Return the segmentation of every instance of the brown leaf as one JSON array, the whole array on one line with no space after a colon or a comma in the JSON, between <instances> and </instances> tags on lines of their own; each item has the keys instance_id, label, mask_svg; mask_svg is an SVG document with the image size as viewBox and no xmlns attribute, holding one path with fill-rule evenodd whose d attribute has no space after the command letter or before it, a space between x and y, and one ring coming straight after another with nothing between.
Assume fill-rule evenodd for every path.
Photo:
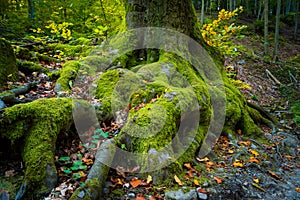
<instances>
[{"instance_id":1,"label":"brown leaf","mask_svg":"<svg viewBox=\"0 0 300 200\"><path fill-rule=\"evenodd\" d=\"M192 172L190 171L185 172L187 173L187 174L190 178L194 178L194 176Z\"/></svg>"},{"instance_id":2,"label":"brown leaf","mask_svg":"<svg viewBox=\"0 0 300 200\"><path fill-rule=\"evenodd\" d=\"M270 170L267 170L267 174L268 172L269 174L277 179L280 179L280 176L279 176L274 172Z\"/></svg>"},{"instance_id":3,"label":"brown leaf","mask_svg":"<svg viewBox=\"0 0 300 200\"><path fill-rule=\"evenodd\" d=\"M134 188L135 188L140 185L142 181L137 178L133 178L130 182L131 186Z\"/></svg>"},{"instance_id":4,"label":"brown leaf","mask_svg":"<svg viewBox=\"0 0 300 200\"><path fill-rule=\"evenodd\" d=\"M137 194L136 200L146 200L143 194L139 193L141 194Z\"/></svg>"},{"instance_id":5,"label":"brown leaf","mask_svg":"<svg viewBox=\"0 0 300 200\"><path fill-rule=\"evenodd\" d=\"M249 146L251 143L250 141L239 141L238 144L241 145Z\"/></svg>"},{"instance_id":6,"label":"brown leaf","mask_svg":"<svg viewBox=\"0 0 300 200\"><path fill-rule=\"evenodd\" d=\"M296 187L298 188L295 188L296 192L299 192L300 194L300 187Z\"/></svg>"},{"instance_id":7,"label":"brown leaf","mask_svg":"<svg viewBox=\"0 0 300 200\"><path fill-rule=\"evenodd\" d=\"M222 184L222 179L217 177L214 177L214 179L218 184Z\"/></svg>"},{"instance_id":8,"label":"brown leaf","mask_svg":"<svg viewBox=\"0 0 300 200\"><path fill-rule=\"evenodd\" d=\"M178 185L182 186L183 184L181 180L176 176L178 175L174 175L174 178Z\"/></svg>"}]
</instances>

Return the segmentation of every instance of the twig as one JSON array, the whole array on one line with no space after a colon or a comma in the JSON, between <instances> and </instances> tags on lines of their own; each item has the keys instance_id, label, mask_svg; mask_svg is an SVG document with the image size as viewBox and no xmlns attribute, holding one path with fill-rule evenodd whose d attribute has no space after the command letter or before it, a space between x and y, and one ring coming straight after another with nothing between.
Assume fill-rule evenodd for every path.
<instances>
[{"instance_id":1,"label":"twig","mask_svg":"<svg viewBox=\"0 0 300 200\"><path fill-rule=\"evenodd\" d=\"M281 85L282 85L280 81L267 69L266 68L266 72L268 76L272 78L272 80L274 80L276 84Z\"/></svg>"}]
</instances>

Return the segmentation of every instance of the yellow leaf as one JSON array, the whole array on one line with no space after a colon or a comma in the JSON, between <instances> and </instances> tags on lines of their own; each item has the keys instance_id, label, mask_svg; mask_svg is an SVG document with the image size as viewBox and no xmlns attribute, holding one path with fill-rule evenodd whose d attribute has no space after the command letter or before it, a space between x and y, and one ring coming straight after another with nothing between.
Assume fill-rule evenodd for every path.
<instances>
[{"instance_id":1,"label":"yellow leaf","mask_svg":"<svg viewBox=\"0 0 300 200\"><path fill-rule=\"evenodd\" d=\"M300 187L296 187L298 188L295 188L296 192L299 192L300 194Z\"/></svg>"},{"instance_id":2,"label":"yellow leaf","mask_svg":"<svg viewBox=\"0 0 300 200\"><path fill-rule=\"evenodd\" d=\"M266 192L266 190L262 188L262 187L255 183L252 183L253 186L259 189L264 192Z\"/></svg>"},{"instance_id":3,"label":"yellow leaf","mask_svg":"<svg viewBox=\"0 0 300 200\"><path fill-rule=\"evenodd\" d=\"M148 174L146 183L149 184L152 180L152 178L150 174L149 176Z\"/></svg>"},{"instance_id":4,"label":"yellow leaf","mask_svg":"<svg viewBox=\"0 0 300 200\"><path fill-rule=\"evenodd\" d=\"M198 158L195 158L200 162L205 162L209 161L209 158L206 157L202 159Z\"/></svg>"},{"instance_id":5,"label":"yellow leaf","mask_svg":"<svg viewBox=\"0 0 300 200\"><path fill-rule=\"evenodd\" d=\"M233 166L236 167L243 167L243 163L239 160L235 160L237 161L234 161Z\"/></svg>"},{"instance_id":6,"label":"yellow leaf","mask_svg":"<svg viewBox=\"0 0 300 200\"><path fill-rule=\"evenodd\" d=\"M256 158L259 154L257 151L253 150L249 151L252 153L250 154L253 154Z\"/></svg>"},{"instance_id":7,"label":"yellow leaf","mask_svg":"<svg viewBox=\"0 0 300 200\"><path fill-rule=\"evenodd\" d=\"M26 97L23 95L19 95L20 100L21 99L24 99Z\"/></svg>"},{"instance_id":8,"label":"yellow leaf","mask_svg":"<svg viewBox=\"0 0 300 200\"><path fill-rule=\"evenodd\" d=\"M199 180L194 179L194 183L196 186L200 186L199 182L197 181Z\"/></svg>"},{"instance_id":9,"label":"yellow leaf","mask_svg":"<svg viewBox=\"0 0 300 200\"><path fill-rule=\"evenodd\" d=\"M259 183L259 179L258 178L254 178L253 181L253 182L258 183Z\"/></svg>"},{"instance_id":10,"label":"yellow leaf","mask_svg":"<svg viewBox=\"0 0 300 200\"><path fill-rule=\"evenodd\" d=\"M230 149L228 151L229 155L230 154L234 153L234 151Z\"/></svg>"},{"instance_id":11,"label":"yellow leaf","mask_svg":"<svg viewBox=\"0 0 300 200\"><path fill-rule=\"evenodd\" d=\"M12 74L8 74L10 75L7 75L7 77L12 77Z\"/></svg>"},{"instance_id":12,"label":"yellow leaf","mask_svg":"<svg viewBox=\"0 0 300 200\"><path fill-rule=\"evenodd\" d=\"M178 175L174 175L174 177L175 181L179 184L178 185L182 186L183 184L181 180L176 176Z\"/></svg>"},{"instance_id":13,"label":"yellow leaf","mask_svg":"<svg viewBox=\"0 0 300 200\"><path fill-rule=\"evenodd\" d=\"M184 166L189 169L191 169L192 168L190 164L191 163L185 163Z\"/></svg>"},{"instance_id":14,"label":"yellow leaf","mask_svg":"<svg viewBox=\"0 0 300 200\"><path fill-rule=\"evenodd\" d=\"M259 163L259 160L252 156L250 156L250 158L249 162L254 163Z\"/></svg>"},{"instance_id":15,"label":"yellow leaf","mask_svg":"<svg viewBox=\"0 0 300 200\"><path fill-rule=\"evenodd\" d=\"M251 143L250 141L239 141L238 144L241 145L249 146Z\"/></svg>"}]
</instances>

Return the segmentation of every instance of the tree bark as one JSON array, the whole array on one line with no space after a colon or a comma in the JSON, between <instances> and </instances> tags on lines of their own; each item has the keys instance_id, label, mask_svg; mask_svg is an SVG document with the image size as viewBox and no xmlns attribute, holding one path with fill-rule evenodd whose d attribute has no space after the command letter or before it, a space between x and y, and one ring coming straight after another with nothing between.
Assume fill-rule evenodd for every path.
<instances>
[{"instance_id":1,"label":"tree bark","mask_svg":"<svg viewBox=\"0 0 300 200\"><path fill-rule=\"evenodd\" d=\"M268 27L269 19L268 21L269 11L269 7L268 9L269 4L268 0L264 0L264 49L265 55L269 55L269 49L268 34Z\"/></svg>"},{"instance_id":2,"label":"tree bark","mask_svg":"<svg viewBox=\"0 0 300 200\"><path fill-rule=\"evenodd\" d=\"M276 61L277 59L278 54L279 38L280 21L280 14L281 4L281 0L278 0L277 2L276 17L276 21L275 34L274 47L273 60Z\"/></svg>"}]
</instances>

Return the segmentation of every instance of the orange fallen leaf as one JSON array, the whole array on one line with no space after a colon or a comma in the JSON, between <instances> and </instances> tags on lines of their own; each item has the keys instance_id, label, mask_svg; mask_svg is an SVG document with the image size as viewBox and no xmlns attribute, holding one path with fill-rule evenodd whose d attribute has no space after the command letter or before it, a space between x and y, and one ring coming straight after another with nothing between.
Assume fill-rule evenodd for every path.
<instances>
[{"instance_id":1,"label":"orange fallen leaf","mask_svg":"<svg viewBox=\"0 0 300 200\"><path fill-rule=\"evenodd\" d=\"M257 151L253 150L250 151L252 155L253 154L255 157L259 156L259 153Z\"/></svg>"},{"instance_id":2,"label":"orange fallen leaf","mask_svg":"<svg viewBox=\"0 0 300 200\"><path fill-rule=\"evenodd\" d=\"M194 179L194 181L193 181L196 186L200 186L199 182L197 181L199 180Z\"/></svg>"},{"instance_id":3,"label":"orange fallen leaf","mask_svg":"<svg viewBox=\"0 0 300 200\"><path fill-rule=\"evenodd\" d=\"M239 160L235 160L233 164L234 167L243 167L243 163Z\"/></svg>"},{"instance_id":4,"label":"orange fallen leaf","mask_svg":"<svg viewBox=\"0 0 300 200\"><path fill-rule=\"evenodd\" d=\"M241 145L249 146L251 143L250 141L239 141L238 144Z\"/></svg>"},{"instance_id":5,"label":"orange fallen leaf","mask_svg":"<svg viewBox=\"0 0 300 200\"><path fill-rule=\"evenodd\" d=\"M174 178L178 185L182 186L183 184L181 180L176 176L178 175L174 175Z\"/></svg>"},{"instance_id":6,"label":"orange fallen leaf","mask_svg":"<svg viewBox=\"0 0 300 200\"><path fill-rule=\"evenodd\" d=\"M137 194L136 200L146 200L143 194Z\"/></svg>"},{"instance_id":7,"label":"orange fallen leaf","mask_svg":"<svg viewBox=\"0 0 300 200\"><path fill-rule=\"evenodd\" d=\"M191 163L185 163L184 166L189 169L191 169L192 168L190 164Z\"/></svg>"},{"instance_id":8,"label":"orange fallen leaf","mask_svg":"<svg viewBox=\"0 0 300 200\"><path fill-rule=\"evenodd\" d=\"M298 188L295 188L296 192L299 192L300 194L300 187L296 187Z\"/></svg>"},{"instance_id":9,"label":"orange fallen leaf","mask_svg":"<svg viewBox=\"0 0 300 200\"><path fill-rule=\"evenodd\" d=\"M190 171L188 171L187 174L190 178L194 178L194 176L192 172Z\"/></svg>"},{"instance_id":10,"label":"orange fallen leaf","mask_svg":"<svg viewBox=\"0 0 300 200\"><path fill-rule=\"evenodd\" d=\"M249 160L249 162L254 163L259 163L259 160L254 157L251 156Z\"/></svg>"},{"instance_id":11,"label":"orange fallen leaf","mask_svg":"<svg viewBox=\"0 0 300 200\"><path fill-rule=\"evenodd\" d=\"M222 184L222 179L217 177L214 177L214 179L218 184Z\"/></svg>"},{"instance_id":12,"label":"orange fallen leaf","mask_svg":"<svg viewBox=\"0 0 300 200\"><path fill-rule=\"evenodd\" d=\"M206 163L208 166L213 166L215 164L211 161L210 161Z\"/></svg>"},{"instance_id":13,"label":"orange fallen leaf","mask_svg":"<svg viewBox=\"0 0 300 200\"><path fill-rule=\"evenodd\" d=\"M133 178L130 182L131 186L135 188L136 187L140 185L142 181L137 178Z\"/></svg>"}]
</instances>

